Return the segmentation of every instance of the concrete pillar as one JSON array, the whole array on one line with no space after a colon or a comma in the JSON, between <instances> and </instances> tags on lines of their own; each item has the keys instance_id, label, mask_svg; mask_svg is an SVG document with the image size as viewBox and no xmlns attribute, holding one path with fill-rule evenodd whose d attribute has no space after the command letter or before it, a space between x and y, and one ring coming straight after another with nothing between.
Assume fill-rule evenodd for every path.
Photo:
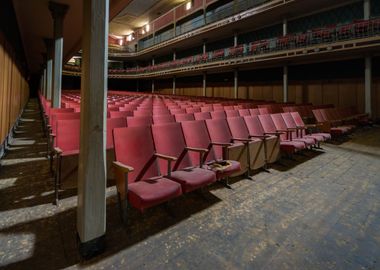
<instances>
[{"instance_id":1,"label":"concrete pillar","mask_svg":"<svg viewBox=\"0 0 380 270\"><path fill-rule=\"evenodd\" d=\"M104 251L105 247L106 217L106 113L107 81L108 74L107 63L108 56L109 0L83 0L83 7L82 68L81 91L82 100L81 107L80 152L79 159L78 188L77 228L80 241L80 252L83 257L88 258L96 255Z\"/></svg>"},{"instance_id":2,"label":"concrete pillar","mask_svg":"<svg viewBox=\"0 0 380 270\"><path fill-rule=\"evenodd\" d=\"M288 102L288 68L289 67L285 66L283 68L283 102ZM285 18L283 21L283 36L287 35L287 21Z\"/></svg>"},{"instance_id":3,"label":"concrete pillar","mask_svg":"<svg viewBox=\"0 0 380 270\"><path fill-rule=\"evenodd\" d=\"M238 44L238 34L236 31L234 34L234 46L235 48Z\"/></svg>"},{"instance_id":4,"label":"concrete pillar","mask_svg":"<svg viewBox=\"0 0 380 270\"><path fill-rule=\"evenodd\" d=\"M53 47L54 43L52 39L44 39L47 50L47 59L46 63L47 69L46 94L46 98L49 100L51 100L52 96L52 86L53 66Z\"/></svg>"},{"instance_id":5,"label":"concrete pillar","mask_svg":"<svg viewBox=\"0 0 380 270\"><path fill-rule=\"evenodd\" d=\"M234 72L234 98L237 99L238 97L238 69L235 69Z\"/></svg>"},{"instance_id":6,"label":"concrete pillar","mask_svg":"<svg viewBox=\"0 0 380 270\"><path fill-rule=\"evenodd\" d=\"M173 85L172 94L175 95L176 93L176 78L174 75L173 80Z\"/></svg>"},{"instance_id":7,"label":"concrete pillar","mask_svg":"<svg viewBox=\"0 0 380 270\"><path fill-rule=\"evenodd\" d=\"M139 80L137 80L136 83L136 92L139 92Z\"/></svg>"},{"instance_id":8,"label":"concrete pillar","mask_svg":"<svg viewBox=\"0 0 380 270\"><path fill-rule=\"evenodd\" d=\"M371 57L366 57L365 60L365 113L369 114L370 116L371 118L372 116L372 70L372 61Z\"/></svg>"},{"instance_id":9,"label":"concrete pillar","mask_svg":"<svg viewBox=\"0 0 380 270\"><path fill-rule=\"evenodd\" d=\"M203 96L206 96L206 77L207 75L205 71L203 74Z\"/></svg>"},{"instance_id":10,"label":"concrete pillar","mask_svg":"<svg viewBox=\"0 0 380 270\"><path fill-rule=\"evenodd\" d=\"M206 52L206 41L204 41L203 44L203 54L207 53Z\"/></svg>"},{"instance_id":11,"label":"concrete pillar","mask_svg":"<svg viewBox=\"0 0 380 270\"><path fill-rule=\"evenodd\" d=\"M364 12L364 19L366 20L370 19L371 15L371 1L369 0L364 0L363 4Z\"/></svg>"},{"instance_id":12,"label":"concrete pillar","mask_svg":"<svg viewBox=\"0 0 380 270\"><path fill-rule=\"evenodd\" d=\"M155 64L155 59L153 57L151 62L152 66L156 65Z\"/></svg>"},{"instance_id":13,"label":"concrete pillar","mask_svg":"<svg viewBox=\"0 0 380 270\"><path fill-rule=\"evenodd\" d=\"M151 92L154 93L155 89L155 84L154 79L152 79Z\"/></svg>"},{"instance_id":14,"label":"concrete pillar","mask_svg":"<svg viewBox=\"0 0 380 270\"><path fill-rule=\"evenodd\" d=\"M177 51L173 50L173 61L177 60L176 59L176 52Z\"/></svg>"},{"instance_id":15,"label":"concrete pillar","mask_svg":"<svg viewBox=\"0 0 380 270\"><path fill-rule=\"evenodd\" d=\"M45 66L44 68L42 78L43 78L42 85L42 92L45 98L46 98L46 83L47 71Z\"/></svg>"},{"instance_id":16,"label":"concrete pillar","mask_svg":"<svg viewBox=\"0 0 380 270\"><path fill-rule=\"evenodd\" d=\"M288 102L288 68L289 67L285 66L283 68L283 102Z\"/></svg>"},{"instance_id":17,"label":"concrete pillar","mask_svg":"<svg viewBox=\"0 0 380 270\"><path fill-rule=\"evenodd\" d=\"M51 12L53 19L54 25L53 29L54 33L54 41L53 74L53 82L52 103L52 107L56 108L60 108L61 104L61 96L62 74L62 67L63 63L62 59L63 51L63 23L64 17L69 7L68 5L63 4L51 1L49 1L49 9Z\"/></svg>"}]
</instances>

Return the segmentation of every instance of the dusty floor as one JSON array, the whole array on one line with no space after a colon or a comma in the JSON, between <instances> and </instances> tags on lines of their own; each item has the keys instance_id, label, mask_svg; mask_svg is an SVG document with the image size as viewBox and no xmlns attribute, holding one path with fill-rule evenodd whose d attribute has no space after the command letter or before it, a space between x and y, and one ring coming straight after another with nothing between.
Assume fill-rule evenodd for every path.
<instances>
[{"instance_id":1,"label":"dusty floor","mask_svg":"<svg viewBox=\"0 0 380 270\"><path fill-rule=\"evenodd\" d=\"M303 156L296 156L296 161L284 160L268 173L262 172L255 175L255 181L240 179L233 180L232 191L216 184L212 186L204 197L196 193L176 200L171 207L172 216L164 207L157 207L142 215L133 211L129 225L123 225L119 217L114 188L108 188L107 213L107 252L91 261L81 261L77 252L75 226L76 217L75 208L76 201L75 190L62 191L60 207L53 206L53 183L45 156L46 140L43 136L40 117L36 100L31 100L26 108L6 157L0 162L0 267L11 269L55 269L68 267L77 268L87 267L109 269L113 268L132 269L358 269L380 269L380 128L363 129L355 133L350 141L342 144L326 144L323 151L307 153Z\"/></svg>"}]
</instances>

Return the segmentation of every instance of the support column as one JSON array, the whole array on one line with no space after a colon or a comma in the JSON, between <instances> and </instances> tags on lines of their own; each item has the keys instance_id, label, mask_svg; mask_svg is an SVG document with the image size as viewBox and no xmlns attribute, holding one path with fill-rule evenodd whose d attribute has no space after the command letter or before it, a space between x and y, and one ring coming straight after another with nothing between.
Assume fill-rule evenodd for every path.
<instances>
[{"instance_id":1,"label":"support column","mask_svg":"<svg viewBox=\"0 0 380 270\"><path fill-rule=\"evenodd\" d=\"M283 68L283 102L288 102L288 66L285 65ZM283 21L283 36L287 35L287 21L285 18Z\"/></svg>"},{"instance_id":2,"label":"support column","mask_svg":"<svg viewBox=\"0 0 380 270\"><path fill-rule=\"evenodd\" d=\"M234 72L234 98L237 99L238 97L238 69L235 69Z\"/></svg>"},{"instance_id":3,"label":"support column","mask_svg":"<svg viewBox=\"0 0 380 270\"><path fill-rule=\"evenodd\" d=\"M173 61L177 60L176 59L176 52L177 51L173 50Z\"/></svg>"},{"instance_id":4,"label":"support column","mask_svg":"<svg viewBox=\"0 0 380 270\"><path fill-rule=\"evenodd\" d=\"M172 95L175 95L176 93L176 78L174 75L173 80L173 84Z\"/></svg>"},{"instance_id":5,"label":"support column","mask_svg":"<svg viewBox=\"0 0 380 270\"><path fill-rule=\"evenodd\" d=\"M206 42L204 39L203 46L203 54L207 53L206 52Z\"/></svg>"},{"instance_id":6,"label":"support column","mask_svg":"<svg viewBox=\"0 0 380 270\"><path fill-rule=\"evenodd\" d=\"M288 102L288 66L284 66L283 69L283 102Z\"/></svg>"},{"instance_id":7,"label":"support column","mask_svg":"<svg viewBox=\"0 0 380 270\"><path fill-rule=\"evenodd\" d=\"M234 47L237 47L238 43L238 34L236 31L234 34Z\"/></svg>"},{"instance_id":8,"label":"support column","mask_svg":"<svg viewBox=\"0 0 380 270\"><path fill-rule=\"evenodd\" d=\"M370 117L372 117L372 71L372 60L369 56L365 58L365 113L369 114Z\"/></svg>"},{"instance_id":9,"label":"support column","mask_svg":"<svg viewBox=\"0 0 380 270\"><path fill-rule=\"evenodd\" d=\"M369 0L364 0L363 4L364 12L364 19L366 20L370 19L371 15L371 1Z\"/></svg>"},{"instance_id":10,"label":"support column","mask_svg":"<svg viewBox=\"0 0 380 270\"><path fill-rule=\"evenodd\" d=\"M81 108L80 148L78 178L78 194L77 227L80 242L80 252L83 257L89 258L105 251L106 213L106 115L107 75L108 44L109 0L83 0L83 8L82 69L81 92L82 99Z\"/></svg>"},{"instance_id":11,"label":"support column","mask_svg":"<svg viewBox=\"0 0 380 270\"><path fill-rule=\"evenodd\" d=\"M52 107L56 108L60 108L61 104L61 95L62 73L62 67L63 63L62 59L63 51L63 23L64 17L69 7L68 5L50 1L49 4L49 8L51 12L53 18L54 24L54 46L53 79L52 104Z\"/></svg>"},{"instance_id":12,"label":"support column","mask_svg":"<svg viewBox=\"0 0 380 270\"><path fill-rule=\"evenodd\" d=\"M152 81L151 90L152 94L153 94L155 90L155 82L153 78Z\"/></svg>"},{"instance_id":13,"label":"support column","mask_svg":"<svg viewBox=\"0 0 380 270\"><path fill-rule=\"evenodd\" d=\"M46 79L47 73L45 65L43 68L42 79L42 93L46 99Z\"/></svg>"},{"instance_id":14,"label":"support column","mask_svg":"<svg viewBox=\"0 0 380 270\"><path fill-rule=\"evenodd\" d=\"M53 65L53 46L54 44L52 39L44 39L47 50L47 62L46 60L47 72L46 91L46 98L49 100L51 100L52 96L52 85Z\"/></svg>"},{"instance_id":15,"label":"support column","mask_svg":"<svg viewBox=\"0 0 380 270\"><path fill-rule=\"evenodd\" d=\"M207 75L205 71L203 74L203 96L206 96L206 77Z\"/></svg>"}]
</instances>

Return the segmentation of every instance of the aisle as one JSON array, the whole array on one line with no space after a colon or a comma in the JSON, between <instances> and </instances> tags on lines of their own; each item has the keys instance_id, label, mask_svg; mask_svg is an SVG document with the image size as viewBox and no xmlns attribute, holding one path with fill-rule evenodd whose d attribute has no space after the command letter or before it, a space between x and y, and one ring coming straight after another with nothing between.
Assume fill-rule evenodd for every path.
<instances>
[{"instance_id":1,"label":"aisle","mask_svg":"<svg viewBox=\"0 0 380 270\"><path fill-rule=\"evenodd\" d=\"M214 184L203 197L195 193L179 198L172 206L171 216L164 207L153 207L143 215L131 210L129 225L122 225L119 216L114 187L107 189L107 251L100 256L84 263L78 256L76 241L76 196L62 192L59 208L53 205L53 181L50 174L46 154L46 139L43 134L41 120L37 102L34 98L28 103L5 158L1 160L0 183L0 268L15 269L51 269L91 267L95 269L223 269L378 269L380 260L380 128L365 129L356 133L350 141L340 145L326 144L323 151L309 152L302 156L296 156L297 161L283 160L286 167L278 166L269 173L262 172L255 175L255 182L244 179L233 179L231 190Z\"/></svg>"}]
</instances>

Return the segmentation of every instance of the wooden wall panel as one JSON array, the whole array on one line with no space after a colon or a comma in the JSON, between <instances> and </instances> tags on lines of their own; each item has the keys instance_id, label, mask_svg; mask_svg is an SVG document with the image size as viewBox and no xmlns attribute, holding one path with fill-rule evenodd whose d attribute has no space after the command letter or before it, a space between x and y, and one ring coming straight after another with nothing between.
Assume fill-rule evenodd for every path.
<instances>
[{"instance_id":1,"label":"wooden wall panel","mask_svg":"<svg viewBox=\"0 0 380 270\"><path fill-rule=\"evenodd\" d=\"M338 83L330 81L328 81L322 83L322 90L323 100L323 104L334 104L332 105L338 106L339 104L339 92Z\"/></svg>"},{"instance_id":2,"label":"wooden wall panel","mask_svg":"<svg viewBox=\"0 0 380 270\"><path fill-rule=\"evenodd\" d=\"M321 83L311 82L313 83L310 83L305 85L308 97L308 101L313 104L315 105L319 105L323 104L322 91L322 87Z\"/></svg>"},{"instance_id":3,"label":"wooden wall panel","mask_svg":"<svg viewBox=\"0 0 380 270\"><path fill-rule=\"evenodd\" d=\"M23 77L15 61L12 51L4 38L0 34L0 112L1 116L0 129L0 143L4 143L3 142L10 131L26 103L29 95L29 91L27 82Z\"/></svg>"},{"instance_id":4,"label":"wooden wall panel","mask_svg":"<svg viewBox=\"0 0 380 270\"><path fill-rule=\"evenodd\" d=\"M283 86L281 85L275 85L272 87L273 95L273 100L275 100L277 102L283 102Z\"/></svg>"}]
</instances>

